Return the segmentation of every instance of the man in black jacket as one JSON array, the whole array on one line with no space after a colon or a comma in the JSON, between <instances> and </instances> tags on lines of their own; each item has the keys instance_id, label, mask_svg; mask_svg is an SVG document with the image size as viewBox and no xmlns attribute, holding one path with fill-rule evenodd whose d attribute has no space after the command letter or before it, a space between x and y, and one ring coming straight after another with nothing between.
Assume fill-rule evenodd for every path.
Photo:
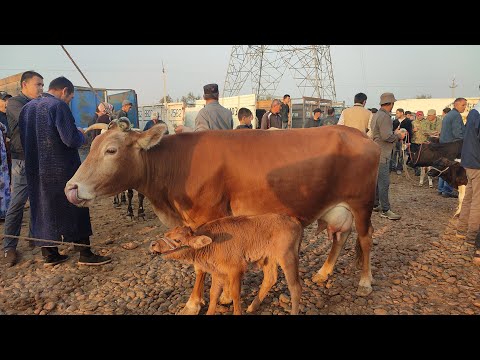
<instances>
[{"instance_id":1,"label":"man in black jacket","mask_svg":"<svg viewBox=\"0 0 480 360\"><path fill-rule=\"evenodd\" d=\"M20 94L9 99L7 110L7 116L9 128L10 150L12 159L11 198L10 204L5 219L5 236L3 242L4 252L4 256L7 266L11 266L15 265L17 258L16 249L18 241L16 238L9 238L8 235L19 236L20 233L24 207L28 198L27 189L27 181L25 171L25 160L24 153L20 138L20 130L18 126L19 116L23 106L31 100L40 97L43 92L44 81L41 75L33 71L27 71L22 74L20 82L21 84L21 90Z\"/></svg>"},{"instance_id":2,"label":"man in black jacket","mask_svg":"<svg viewBox=\"0 0 480 360\"><path fill-rule=\"evenodd\" d=\"M403 142L401 141L397 142L393 151L392 162L391 167L391 171L396 171L397 175L402 175L403 165L403 151L402 147L405 143L408 148L411 141L413 134L413 129L411 120L405 116L405 111L401 108L396 109L396 118L393 122L393 132L397 129L403 128L407 130L408 135Z\"/></svg>"}]
</instances>

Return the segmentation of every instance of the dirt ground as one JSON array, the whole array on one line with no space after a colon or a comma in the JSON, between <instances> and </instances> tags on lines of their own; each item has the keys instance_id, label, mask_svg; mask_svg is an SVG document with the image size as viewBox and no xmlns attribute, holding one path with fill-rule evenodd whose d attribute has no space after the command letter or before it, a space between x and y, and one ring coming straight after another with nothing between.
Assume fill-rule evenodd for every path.
<instances>
[{"instance_id":1,"label":"dirt ground","mask_svg":"<svg viewBox=\"0 0 480 360\"><path fill-rule=\"evenodd\" d=\"M312 283L312 277L325 261L331 245L324 233L315 238L316 223L306 228L300 255L300 271L303 288L299 314L390 314L480 314L480 268L472 264L473 247L454 237L456 220L452 219L458 199L438 197L436 188L417 187L418 178L410 179L392 173L390 192L392 210L403 216L400 221L391 221L373 213L374 238L379 243L373 247L372 257L373 291L368 297L355 296L360 274L354 265L356 232L352 233L341 253L334 272L325 284ZM51 268L44 268L39 248L29 249L25 241L20 241L18 248L21 258L16 266L8 268L2 263L0 274L0 314L174 314L181 310L188 299L194 283L193 267L150 254L148 248L150 242L167 229L154 215L147 199L145 205L146 221L126 218L126 206L116 209L112 205L112 199L104 199L90 208L94 234L90 240L99 247L93 250L113 257L113 262L104 266L92 267L77 265L78 255L71 246L61 246L62 251L70 256L68 261ZM288 314L290 309L289 294L283 273L279 268L279 279L256 314ZM244 312L256 294L262 279L262 273L253 266L244 278L242 290L242 304ZM217 314L232 314L233 306L218 305ZM205 298L206 304L199 313L206 313L210 280L207 275ZM28 210L25 210L22 235L28 235ZM135 192L134 202L135 214L138 200ZM1 222L0 231L4 230Z\"/></svg>"}]
</instances>

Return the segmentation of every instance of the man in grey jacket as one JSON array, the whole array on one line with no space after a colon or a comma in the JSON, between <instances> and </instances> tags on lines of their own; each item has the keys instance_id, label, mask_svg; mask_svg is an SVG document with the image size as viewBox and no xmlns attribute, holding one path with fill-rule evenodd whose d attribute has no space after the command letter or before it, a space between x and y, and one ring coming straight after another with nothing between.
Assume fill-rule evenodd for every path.
<instances>
[{"instance_id":1,"label":"man in grey jacket","mask_svg":"<svg viewBox=\"0 0 480 360\"><path fill-rule=\"evenodd\" d=\"M218 84L208 84L204 86L204 98L206 101L205 107L199 111L195 120L195 127L194 129L181 125L175 128L175 133L210 130L229 130L233 129L233 119L232 112L218 103L219 95Z\"/></svg>"},{"instance_id":2,"label":"man in grey jacket","mask_svg":"<svg viewBox=\"0 0 480 360\"><path fill-rule=\"evenodd\" d=\"M27 71L22 74L20 81L22 87L20 94L9 99L7 110L7 116L9 128L10 147L12 160L11 199L9 207L6 214L3 246L4 250L4 256L7 266L11 266L15 265L17 258L16 249L18 241L16 238L9 238L8 235L19 236L23 217L23 211L28 198L27 189L27 181L25 171L25 158L23 149L20 138L20 130L18 126L19 116L24 105L32 99L40 97L43 92L44 81L41 75L33 71Z\"/></svg>"},{"instance_id":3,"label":"man in grey jacket","mask_svg":"<svg viewBox=\"0 0 480 360\"><path fill-rule=\"evenodd\" d=\"M389 168L391 153L396 142L404 139L406 133L405 129L398 129L393 131L392 119L390 114L396 100L393 93L383 93L380 98L380 103L381 107L379 111L373 115L371 123L373 141L380 146L381 151L375 200L375 206L374 211L381 211L380 216L392 220L398 220L402 217L390 210L389 193L388 195L390 181L389 176Z\"/></svg>"}]
</instances>

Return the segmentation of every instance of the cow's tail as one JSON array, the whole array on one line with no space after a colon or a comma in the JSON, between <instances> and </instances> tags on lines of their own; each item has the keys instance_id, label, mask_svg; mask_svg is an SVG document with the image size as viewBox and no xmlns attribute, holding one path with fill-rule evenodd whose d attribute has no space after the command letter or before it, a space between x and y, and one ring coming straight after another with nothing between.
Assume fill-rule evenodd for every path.
<instances>
[{"instance_id":1,"label":"cow's tail","mask_svg":"<svg viewBox=\"0 0 480 360\"><path fill-rule=\"evenodd\" d=\"M360 269L363 267L363 253L362 249L360 245L359 237L357 236L356 244L355 248L356 252L356 258L355 260L356 266L359 270Z\"/></svg>"}]
</instances>

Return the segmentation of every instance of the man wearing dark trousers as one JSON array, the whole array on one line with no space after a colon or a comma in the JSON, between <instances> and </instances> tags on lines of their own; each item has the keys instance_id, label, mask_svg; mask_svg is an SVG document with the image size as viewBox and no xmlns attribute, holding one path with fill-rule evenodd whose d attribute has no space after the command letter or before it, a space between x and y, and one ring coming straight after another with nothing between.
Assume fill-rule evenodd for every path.
<instances>
[{"instance_id":1,"label":"man wearing dark trousers","mask_svg":"<svg viewBox=\"0 0 480 360\"><path fill-rule=\"evenodd\" d=\"M74 96L74 85L63 76L55 79L50 83L48 93L37 99L32 100L23 107L19 117L20 136L25 155L25 173L27 180L31 211L31 225L32 237L39 239L70 242L89 246L75 246L75 250L80 252L78 264L87 265L101 265L110 262L111 258L94 254L90 249L90 236L92 232L88 207L77 207L68 201L67 197L78 196L75 189L65 195L64 189L66 184L81 165L78 148L87 142L82 130L77 129L73 115L68 105ZM52 266L67 260L68 256L60 254L56 244L42 241L36 241L36 246L41 246L45 266Z\"/></svg>"},{"instance_id":2,"label":"man wearing dark trousers","mask_svg":"<svg viewBox=\"0 0 480 360\"><path fill-rule=\"evenodd\" d=\"M20 138L20 130L18 125L20 113L24 105L28 103L32 99L40 97L43 91L43 77L39 74L33 71L27 71L22 74L20 81L21 87L20 94L9 99L7 108L8 132L8 136L10 139L10 151L12 160L11 193L11 198L9 207L6 214L3 245L4 251L4 258L7 266L12 266L16 264L17 260L17 252L16 250L18 242L17 238L11 238L7 235L19 236L20 234L24 207L28 199L27 188L27 180L25 174L25 157Z\"/></svg>"},{"instance_id":3,"label":"man wearing dark trousers","mask_svg":"<svg viewBox=\"0 0 480 360\"><path fill-rule=\"evenodd\" d=\"M380 216L392 220L398 220L402 217L395 213L390 209L389 196L389 187L390 183L389 174L390 159L393 148L396 142L401 141L406 135L406 129L399 129L393 130L392 120L390 114L396 100L392 93L385 93L381 95L380 102L381 108L373 117L371 123L373 137L373 141L380 146L381 151L378 175L377 182L377 186L374 211L381 211Z\"/></svg>"}]
</instances>

